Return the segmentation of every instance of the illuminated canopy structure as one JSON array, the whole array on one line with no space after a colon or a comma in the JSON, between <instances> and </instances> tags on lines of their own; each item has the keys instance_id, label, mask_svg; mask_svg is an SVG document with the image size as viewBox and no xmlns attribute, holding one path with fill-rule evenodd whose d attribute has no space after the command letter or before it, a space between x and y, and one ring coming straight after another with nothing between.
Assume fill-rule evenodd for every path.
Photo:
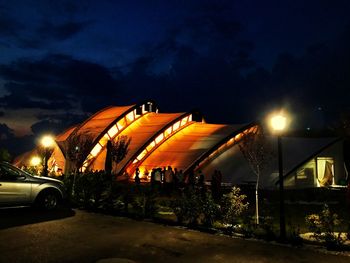
<instances>
[{"instance_id":1,"label":"illuminated canopy structure","mask_svg":"<svg viewBox=\"0 0 350 263\"><path fill-rule=\"evenodd\" d=\"M248 133L257 132L257 126L253 124L245 125L233 125L211 124L204 123L201 115L197 112L173 113L159 113L157 105L152 100L133 105L127 106L108 107L93 115L84 122L69 129L56 137L56 145L49 161L50 170L64 169L66 162L65 154L61 145L72 137L79 135L86 135L93 139L93 145L86 157L81 170L103 170L105 166L106 152L106 147L108 140L114 140L120 136L126 136L132 139L127 155L118 165L115 173L120 174L127 173L132 175L137 167L144 173L147 169L149 171L156 167L165 167L169 166L185 171L202 169L210 165L212 159L221 154L223 149L234 145L243 136ZM16 166L29 165L30 152L18 157L15 162Z\"/></svg>"},{"instance_id":2,"label":"illuminated canopy structure","mask_svg":"<svg viewBox=\"0 0 350 263\"><path fill-rule=\"evenodd\" d=\"M67 163L63 145L72 138L79 135L89 136L93 141L92 147L85 155L81 170L105 170L106 148L108 140L115 140L121 136L126 136L131 139L128 152L125 158L115 167L114 172L119 175L126 174L133 178L136 168L140 169L141 175L146 179L147 175L153 168L170 166L186 173L201 170L208 181L216 169L220 170L223 176L223 182L238 184L255 182L255 176L241 153L238 145L241 139L248 133L255 133L259 130L257 124L237 125L209 124L204 122L202 117L198 112L170 113L160 113L155 102L151 101L146 101L135 105L107 107L93 115L84 122L70 128L55 138L56 143L48 163L50 171L64 170ZM286 153L284 155L286 187L296 187L300 186L313 187L322 186L322 184L334 185L345 176L341 154L342 150L339 141L326 140L294 139L284 139ZM271 165L261 177L261 187L275 187L277 182L277 161L272 160ZM18 166L31 166L30 161L35 153L35 149L20 156L13 163ZM329 145L329 148L321 148L325 145Z\"/></svg>"}]
</instances>

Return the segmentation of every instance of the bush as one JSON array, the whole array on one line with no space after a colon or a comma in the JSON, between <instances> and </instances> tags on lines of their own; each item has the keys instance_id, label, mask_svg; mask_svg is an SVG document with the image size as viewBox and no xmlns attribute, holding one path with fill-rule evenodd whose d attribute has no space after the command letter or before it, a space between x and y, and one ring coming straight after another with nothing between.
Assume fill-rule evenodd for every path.
<instances>
[{"instance_id":1,"label":"bush","mask_svg":"<svg viewBox=\"0 0 350 263\"><path fill-rule=\"evenodd\" d=\"M303 244L303 240L300 236L300 231L299 227L297 228L293 227L295 226L290 226L290 229L288 237L287 235L288 242L292 245L297 247L301 247Z\"/></svg>"},{"instance_id":2,"label":"bush","mask_svg":"<svg viewBox=\"0 0 350 263\"><path fill-rule=\"evenodd\" d=\"M131 201L131 204L133 208L137 215L138 216L144 218L153 218L157 212L158 208L157 202L156 201L157 197L157 193L152 190L150 186L146 185L148 186L138 186L134 188L135 192L133 197Z\"/></svg>"},{"instance_id":3,"label":"bush","mask_svg":"<svg viewBox=\"0 0 350 263\"><path fill-rule=\"evenodd\" d=\"M176 215L178 223L182 223L186 222L190 225L197 225L199 216L201 212L200 205L201 207L200 198L195 191L189 191L189 192L182 194L180 198L176 198L172 203L171 206L175 215Z\"/></svg>"},{"instance_id":4,"label":"bush","mask_svg":"<svg viewBox=\"0 0 350 263\"><path fill-rule=\"evenodd\" d=\"M220 209L220 205L216 204L211 194L206 193L205 195L201 195L200 204L200 211L202 215L203 220L203 224L207 227L212 227L213 223L217 217Z\"/></svg>"},{"instance_id":5,"label":"bush","mask_svg":"<svg viewBox=\"0 0 350 263\"><path fill-rule=\"evenodd\" d=\"M74 190L74 197L76 201L86 209L93 208L95 209L100 207L102 196L106 191L111 184L111 179L106 173L102 172L86 172L88 173L76 174Z\"/></svg>"},{"instance_id":6,"label":"bush","mask_svg":"<svg viewBox=\"0 0 350 263\"><path fill-rule=\"evenodd\" d=\"M320 214L311 214L306 217L306 223L312 233L313 231L313 237L317 240L323 242L327 248L327 249L332 250L336 250L340 249L343 245L345 240L342 237L340 232L337 234L334 233L336 227L341 224L337 214L331 212L328 205L324 205L324 207Z\"/></svg>"},{"instance_id":7,"label":"bush","mask_svg":"<svg viewBox=\"0 0 350 263\"><path fill-rule=\"evenodd\" d=\"M239 220L243 213L247 211L249 203L247 202L246 201L246 195L241 194L240 190L241 189L237 187L233 187L230 193L223 196L222 208L223 218L224 222L233 226L239 222Z\"/></svg>"}]
</instances>

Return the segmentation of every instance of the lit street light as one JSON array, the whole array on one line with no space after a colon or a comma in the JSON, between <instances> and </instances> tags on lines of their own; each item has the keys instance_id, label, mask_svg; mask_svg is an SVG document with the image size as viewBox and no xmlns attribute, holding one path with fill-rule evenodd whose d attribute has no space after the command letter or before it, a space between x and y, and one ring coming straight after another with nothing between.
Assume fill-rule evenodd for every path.
<instances>
[{"instance_id":1,"label":"lit street light","mask_svg":"<svg viewBox=\"0 0 350 263\"><path fill-rule=\"evenodd\" d=\"M283 165L282 144L282 133L285 129L287 125L287 118L280 114L278 114L271 117L270 123L273 130L277 136L278 140L278 153L279 175L279 183L280 205L280 239L282 242L286 240L286 234L285 217L284 196L284 190L283 169Z\"/></svg>"},{"instance_id":2,"label":"lit street light","mask_svg":"<svg viewBox=\"0 0 350 263\"><path fill-rule=\"evenodd\" d=\"M47 176L48 174L48 160L50 156L50 151L53 147L55 143L55 142L52 136L48 135L44 135L40 141L41 144L44 149L44 163L43 172L43 176Z\"/></svg>"},{"instance_id":3,"label":"lit street light","mask_svg":"<svg viewBox=\"0 0 350 263\"><path fill-rule=\"evenodd\" d=\"M41 161L40 157L36 156L33 156L30 161L31 166L35 166L34 167L38 166L41 162Z\"/></svg>"}]
</instances>

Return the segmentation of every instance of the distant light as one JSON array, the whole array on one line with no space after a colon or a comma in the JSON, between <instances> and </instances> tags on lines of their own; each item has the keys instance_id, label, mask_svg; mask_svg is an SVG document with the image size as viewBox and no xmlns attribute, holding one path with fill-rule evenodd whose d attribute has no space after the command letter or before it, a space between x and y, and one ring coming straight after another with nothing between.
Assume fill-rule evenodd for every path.
<instances>
[{"instance_id":1,"label":"distant light","mask_svg":"<svg viewBox=\"0 0 350 263\"><path fill-rule=\"evenodd\" d=\"M280 115L276 115L272 117L271 118L271 122L270 122L273 129L273 130L277 131L281 131L285 129L287 122L287 118L284 116Z\"/></svg>"},{"instance_id":2,"label":"distant light","mask_svg":"<svg viewBox=\"0 0 350 263\"><path fill-rule=\"evenodd\" d=\"M41 145L45 148L50 148L54 146L55 142L52 136L48 135L44 135L46 136L43 136L40 142L41 142Z\"/></svg>"},{"instance_id":3,"label":"distant light","mask_svg":"<svg viewBox=\"0 0 350 263\"><path fill-rule=\"evenodd\" d=\"M322 107L318 107L318 110L321 111L322 111Z\"/></svg>"},{"instance_id":4,"label":"distant light","mask_svg":"<svg viewBox=\"0 0 350 263\"><path fill-rule=\"evenodd\" d=\"M41 158L37 156L33 156L30 161L31 166L36 166L40 165L41 161Z\"/></svg>"},{"instance_id":5,"label":"distant light","mask_svg":"<svg viewBox=\"0 0 350 263\"><path fill-rule=\"evenodd\" d=\"M307 127L306 130L310 131L312 129L309 127Z\"/></svg>"}]
</instances>

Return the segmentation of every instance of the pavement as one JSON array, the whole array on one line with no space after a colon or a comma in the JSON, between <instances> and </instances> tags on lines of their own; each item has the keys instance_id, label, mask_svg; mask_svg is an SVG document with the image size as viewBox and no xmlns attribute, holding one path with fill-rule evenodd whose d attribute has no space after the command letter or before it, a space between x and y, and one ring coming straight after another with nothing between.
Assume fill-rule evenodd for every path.
<instances>
[{"instance_id":1,"label":"pavement","mask_svg":"<svg viewBox=\"0 0 350 263\"><path fill-rule=\"evenodd\" d=\"M307 249L301 249L258 241L227 237L199 232L177 227L166 226L149 222L137 221L131 219L67 209L47 213L25 208L15 209L0 209L0 262L12 263L21 262L25 263L38 262L77 262L81 263L88 262L110 263L159 262L199 262L203 263L208 262L281 262L285 263L310 262L335 262L339 263L350 262L350 257L323 253Z\"/></svg>"}]
</instances>

